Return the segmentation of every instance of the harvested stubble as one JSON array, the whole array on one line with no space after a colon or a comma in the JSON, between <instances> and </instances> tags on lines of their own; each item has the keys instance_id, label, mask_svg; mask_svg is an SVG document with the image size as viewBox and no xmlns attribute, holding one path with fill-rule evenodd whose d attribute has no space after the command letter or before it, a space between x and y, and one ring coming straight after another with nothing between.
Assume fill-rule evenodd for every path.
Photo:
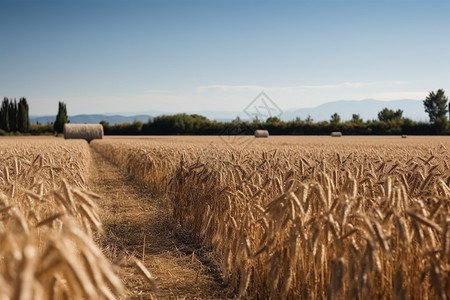
<instances>
[{"instance_id":1,"label":"harvested stubble","mask_svg":"<svg viewBox=\"0 0 450 300\"><path fill-rule=\"evenodd\" d=\"M139 166L147 165L148 178L155 174L160 181L153 179L146 182L157 190L166 191L172 202L175 220L201 238L205 246L212 247L219 257L224 277L240 296L255 298L389 298L446 299L450 297L450 172L447 162L450 158L445 145L423 143L419 145L383 144L353 143L351 149L345 141L335 143L332 150L324 144L275 146L270 144L255 144L240 152L229 152L226 147L215 147L188 143L120 141L99 141L94 144L101 151L111 153L110 159L129 166L127 170L133 175L142 174ZM123 156L134 157L123 163ZM174 162L157 161L163 157Z\"/></svg>"},{"instance_id":2,"label":"harvested stubble","mask_svg":"<svg viewBox=\"0 0 450 300\"><path fill-rule=\"evenodd\" d=\"M48 139L28 139L3 139L0 150L0 299L114 299L122 293L123 287L110 264L93 241L91 232L102 232L101 224L97 215L95 200L97 196L86 190L86 175L89 167L90 155L86 141L64 141L52 142Z\"/></svg>"}]
</instances>

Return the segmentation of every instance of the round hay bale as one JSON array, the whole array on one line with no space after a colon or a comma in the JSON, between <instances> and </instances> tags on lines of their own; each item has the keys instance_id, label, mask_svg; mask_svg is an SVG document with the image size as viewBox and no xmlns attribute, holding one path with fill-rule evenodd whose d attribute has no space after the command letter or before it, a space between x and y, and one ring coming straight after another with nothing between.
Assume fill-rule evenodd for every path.
<instances>
[{"instance_id":1,"label":"round hay bale","mask_svg":"<svg viewBox=\"0 0 450 300\"><path fill-rule=\"evenodd\" d=\"M332 132L331 135L331 137L342 137L342 132Z\"/></svg>"},{"instance_id":2,"label":"round hay bale","mask_svg":"<svg viewBox=\"0 0 450 300\"><path fill-rule=\"evenodd\" d=\"M268 130L255 130L254 134L255 138L268 138L269 136L269 134Z\"/></svg>"},{"instance_id":3,"label":"round hay bale","mask_svg":"<svg viewBox=\"0 0 450 300\"><path fill-rule=\"evenodd\" d=\"M103 131L103 126L100 124L72 124L66 123L63 130L65 139L84 139L89 142L94 139L102 139L104 134Z\"/></svg>"}]
</instances>

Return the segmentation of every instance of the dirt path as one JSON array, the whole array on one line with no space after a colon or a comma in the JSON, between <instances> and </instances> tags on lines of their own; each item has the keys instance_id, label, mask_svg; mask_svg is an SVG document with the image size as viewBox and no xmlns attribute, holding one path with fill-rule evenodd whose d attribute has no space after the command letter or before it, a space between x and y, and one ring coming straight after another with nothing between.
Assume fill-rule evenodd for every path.
<instances>
[{"instance_id":1,"label":"dirt path","mask_svg":"<svg viewBox=\"0 0 450 300\"><path fill-rule=\"evenodd\" d=\"M93 191L103 196L99 204L100 212L106 235L100 239L107 255L120 266L118 272L128 290L128 299L215 299L227 297L224 286L220 282L220 274L210 261L207 253L189 242L182 230L171 223L169 209L161 197L153 197L146 188L136 183L112 164L91 148L92 156L94 165L92 169L91 186ZM158 289L152 290L149 283L145 281L131 262L133 256L141 260L156 279Z\"/></svg>"}]
</instances>

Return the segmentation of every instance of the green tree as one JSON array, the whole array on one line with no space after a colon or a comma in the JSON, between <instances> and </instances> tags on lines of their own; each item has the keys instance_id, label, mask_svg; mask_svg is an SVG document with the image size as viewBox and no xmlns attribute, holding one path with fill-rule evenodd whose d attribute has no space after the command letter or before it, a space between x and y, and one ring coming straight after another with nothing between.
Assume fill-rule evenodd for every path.
<instances>
[{"instance_id":1,"label":"green tree","mask_svg":"<svg viewBox=\"0 0 450 300\"><path fill-rule=\"evenodd\" d=\"M383 109L383 110L378 113L378 119L381 121L387 121L398 120L402 119L402 117L403 111L399 109L396 111L386 108Z\"/></svg>"},{"instance_id":2,"label":"green tree","mask_svg":"<svg viewBox=\"0 0 450 300\"><path fill-rule=\"evenodd\" d=\"M56 117L56 119L54 123L54 128L55 132L60 133L62 133L64 128L64 124L69 122L68 119L66 104L62 102L59 102L58 107L58 113Z\"/></svg>"},{"instance_id":3,"label":"green tree","mask_svg":"<svg viewBox=\"0 0 450 300\"><path fill-rule=\"evenodd\" d=\"M238 124L242 123L242 122L239 116L237 116L233 121L232 119L232 123Z\"/></svg>"},{"instance_id":4,"label":"green tree","mask_svg":"<svg viewBox=\"0 0 450 300\"><path fill-rule=\"evenodd\" d=\"M448 98L445 94L445 92L443 89L439 89L436 93L432 91L428 96L423 102L425 110L428 114L431 123L435 124L446 121L447 119L446 115L448 111L448 104L447 106Z\"/></svg>"},{"instance_id":5,"label":"green tree","mask_svg":"<svg viewBox=\"0 0 450 300\"><path fill-rule=\"evenodd\" d=\"M261 122L258 118L254 118L251 123L251 126L254 128L259 128L261 126Z\"/></svg>"},{"instance_id":6,"label":"green tree","mask_svg":"<svg viewBox=\"0 0 450 300\"><path fill-rule=\"evenodd\" d=\"M19 101L18 105L17 122L17 130L20 132L24 133L28 133L29 131L30 126L29 115L29 107L26 98L21 98Z\"/></svg>"},{"instance_id":7,"label":"green tree","mask_svg":"<svg viewBox=\"0 0 450 300\"><path fill-rule=\"evenodd\" d=\"M17 122L18 108L17 102L14 98L14 101L10 100L9 103L8 114L9 112L9 128L11 132L14 132L18 130L17 126Z\"/></svg>"},{"instance_id":8,"label":"green tree","mask_svg":"<svg viewBox=\"0 0 450 300\"><path fill-rule=\"evenodd\" d=\"M9 102L8 98L4 98L0 110L0 129L1 129L7 132L9 131Z\"/></svg>"},{"instance_id":9,"label":"green tree","mask_svg":"<svg viewBox=\"0 0 450 300\"><path fill-rule=\"evenodd\" d=\"M269 117L268 119L267 117L266 123L279 123L282 121L277 117Z\"/></svg>"},{"instance_id":10,"label":"green tree","mask_svg":"<svg viewBox=\"0 0 450 300\"><path fill-rule=\"evenodd\" d=\"M352 117L351 122L357 124L362 124L364 122L362 118L361 118L359 114L352 114Z\"/></svg>"},{"instance_id":11,"label":"green tree","mask_svg":"<svg viewBox=\"0 0 450 300\"><path fill-rule=\"evenodd\" d=\"M341 119L340 115L336 113L335 113L331 116L330 123L330 124L334 125L338 125L340 123Z\"/></svg>"}]
</instances>

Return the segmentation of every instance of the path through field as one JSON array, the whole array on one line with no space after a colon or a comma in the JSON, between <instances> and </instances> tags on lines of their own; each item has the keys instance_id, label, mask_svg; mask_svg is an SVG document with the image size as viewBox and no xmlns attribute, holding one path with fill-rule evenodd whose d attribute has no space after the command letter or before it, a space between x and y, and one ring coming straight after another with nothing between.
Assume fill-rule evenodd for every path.
<instances>
[{"instance_id":1,"label":"path through field","mask_svg":"<svg viewBox=\"0 0 450 300\"><path fill-rule=\"evenodd\" d=\"M114 165L101 156L98 152L91 148L93 163L91 178L92 190L102 196L100 207L101 218L104 225L106 234L101 239L103 248L108 256L120 266L119 274L129 291L128 298L133 299L177 299L203 299L226 298L226 292L224 286L220 282L220 275L217 269L209 262L208 253L202 252L200 248L190 244L187 237L180 228L173 225L170 219L170 212L163 198L152 196L146 188L136 183ZM133 256L141 260L156 279L158 288L151 291L151 286L138 272L130 260Z\"/></svg>"}]
</instances>

